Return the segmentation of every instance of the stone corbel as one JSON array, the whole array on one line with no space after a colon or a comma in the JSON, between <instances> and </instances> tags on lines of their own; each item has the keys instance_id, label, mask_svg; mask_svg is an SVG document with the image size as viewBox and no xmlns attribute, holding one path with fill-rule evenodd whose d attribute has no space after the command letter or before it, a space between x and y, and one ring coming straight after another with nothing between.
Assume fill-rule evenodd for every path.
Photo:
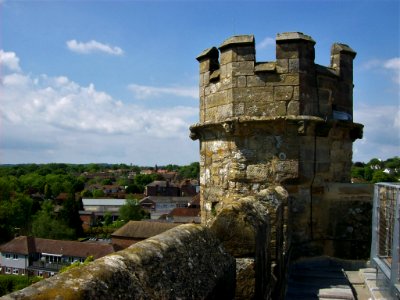
<instances>
[{"instance_id":1,"label":"stone corbel","mask_svg":"<svg viewBox=\"0 0 400 300\"><path fill-rule=\"evenodd\" d=\"M195 140L200 139L200 135L198 131L195 128L191 127L190 128L190 132L189 137L193 140Z\"/></svg>"},{"instance_id":2,"label":"stone corbel","mask_svg":"<svg viewBox=\"0 0 400 300\"><path fill-rule=\"evenodd\" d=\"M231 134L234 132L235 126L233 122L224 122L222 125L222 126L226 133Z\"/></svg>"},{"instance_id":3,"label":"stone corbel","mask_svg":"<svg viewBox=\"0 0 400 300\"><path fill-rule=\"evenodd\" d=\"M302 120L297 123L298 124L298 128L297 130L299 135L305 135L307 131L307 125L306 121Z\"/></svg>"}]
</instances>

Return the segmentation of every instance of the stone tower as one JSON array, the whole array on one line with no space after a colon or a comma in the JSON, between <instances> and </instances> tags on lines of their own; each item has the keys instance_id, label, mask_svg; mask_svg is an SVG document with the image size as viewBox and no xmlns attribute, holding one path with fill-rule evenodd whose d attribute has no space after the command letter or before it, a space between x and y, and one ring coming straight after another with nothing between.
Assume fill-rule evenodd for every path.
<instances>
[{"instance_id":1,"label":"stone tower","mask_svg":"<svg viewBox=\"0 0 400 300\"><path fill-rule=\"evenodd\" d=\"M314 39L297 31L276 35L276 62L257 62L255 58L255 41L253 35L234 36L225 40L218 49L214 47L204 50L197 58L200 65L200 122L191 126L191 138L200 140L201 195L202 224L211 225L219 212L227 205L247 196L253 196L272 186L282 186L289 194L289 203L285 203L286 210L284 226L289 226L292 240L298 242L313 240L326 231L318 226L318 218L313 212L313 205L320 205L328 183L350 183L350 170L352 162L352 144L355 139L362 137L362 125L353 122L353 60L357 54L348 46L343 44L334 44L331 49L331 63L328 67L315 64Z\"/></svg>"}]
</instances>

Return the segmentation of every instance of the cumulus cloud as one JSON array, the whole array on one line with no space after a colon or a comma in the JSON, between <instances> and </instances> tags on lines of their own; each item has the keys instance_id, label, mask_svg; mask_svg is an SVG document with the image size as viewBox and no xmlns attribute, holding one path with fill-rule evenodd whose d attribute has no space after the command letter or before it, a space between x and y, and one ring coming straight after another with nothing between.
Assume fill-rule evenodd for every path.
<instances>
[{"instance_id":1,"label":"cumulus cloud","mask_svg":"<svg viewBox=\"0 0 400 300\"><path fill-rule=\"evenodd\" d=\"M174 158L179 162L179 150L169 154L162 151L169 151L178 144L182 143L182 149L189 147L195 147L188 137L188 127L197 120L198 108L185 106L165 107L153 109L120 101L108 93L98 90L94 84L83 86L64 76L52 77L45 75L37 76L20 72L12 72L4 75L0 84L0 95L2 95L0 110L0 117L2 124L0 131L1 138L0 151L1 163L66 161L75 162L88 162L92 161L113 162L140 161L137 154L143 155L141 162L150 161L161 162L161 156L167 164L169 158L171 163ZM156 158L150 159L147 155L152 152L149 148L157 149Z\"/></svg>"},{"instance_id":2,"label":"cumulus cloud","mask_svg":"<svg viewBox=\"0 0 400 300\"><path fill-rule=\"evenodd\" d=\"M82 54L89 54L95 52L100 52L112 55L114 55L118 56L123 55L124 51L120 48L115 46L111 46L107 44L101 43L97 41L93 40L90 41L85 43L83 42L79 42L74 39L66 42L68 49L74 52Z\"/></svg>"},{"instance_id":3,"label":"cumulus cloud","mask_svg":"<svg viewBox=\"0 0 400 300\"><path fill-rule=\"evenodd\" d=\"M145 99L153 97L157 97L165 95L171 95L181 97L188 97L198 99L198 87L159 87L142 85L134 84L129 84L128 88L134 95L138 99Z\"/></svg>"},{"instance_id":4,"label":"cumulus cloud","mask_svg":"<svg viewBox=\"0 0 400 300\"><path fill-rule=\"evenodd\" d=\"M6 52L1 49L0 50L0 66L6 68L10 71L14 71L18 72L22 70L21 69L19 65L19 59L14 52Z\"/></svg>"},{"instance_id":5,"label":"cumulus cloud","mask_svg":"<svg viewBox=\"0 0 400 300\"><path fill-rule=\"evenodd\" d=\"M399 136L400 128L400 116L399 107L394 105L383 105L375 106L364 104L362 104L354 110L354 121L364 125L364 134L363 139L356 141L354 148L355 160L367 162L374 157L384 159L395 156L398 156L400 144Z\"/></svg>"},{"instance_id":6,"label":"cumulus cloud","mask_svg":"<svg viewBox=\"0 0 400 300\"><path fill-rule=\"evenodd\" d=\"M86 86L81 86L65 77L48 77L44 75L35 78L25 75L11 74L5 76L1 88L4 98L1 109L1 113L6 120L14 125L21 123L39 123L43 125L79 131L88 131L106 134L127 134L133 132L148 132L155 137L161 130L164 136L178 135L181 129L188 128L187 117L193 116L194 112L190 107L178 107L163 109L163 111L151 110L138 106L126 104L115 99L109 94L97 90L93 84Z\"/></svg>"}]
</instances>

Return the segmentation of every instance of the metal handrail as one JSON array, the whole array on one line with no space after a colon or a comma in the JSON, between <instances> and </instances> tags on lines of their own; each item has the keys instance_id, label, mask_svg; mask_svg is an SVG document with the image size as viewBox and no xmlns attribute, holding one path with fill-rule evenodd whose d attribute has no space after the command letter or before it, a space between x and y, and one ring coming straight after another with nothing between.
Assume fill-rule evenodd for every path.
<instances>
[{"instance_id":1,"label":"metal handrail","mask_svg":"<svg viewBox=\"0 0 400 300\"><path fill-rule=\"evenodd\" d=\"M374 191L373 213L372 228L371 257L371 263L385 275L389 284L389 289L395 294L399 294L400 274L400 200L400 184L392 183L376 183Z\"/></svg>"}]
</instances>

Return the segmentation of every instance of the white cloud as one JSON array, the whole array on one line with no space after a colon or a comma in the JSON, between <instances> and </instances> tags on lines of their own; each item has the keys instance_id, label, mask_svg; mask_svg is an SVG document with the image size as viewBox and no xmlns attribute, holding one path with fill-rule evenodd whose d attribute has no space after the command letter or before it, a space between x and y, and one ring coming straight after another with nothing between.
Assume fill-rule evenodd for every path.
<instances>
[{"instance_id":1,"label":"white cloud","mask_svg":"<svg viewBox=\"0 0 400 300\"><path fill-rule=\"evenodd\" d=\"M387 105L379 105L375 106L363 104L354 110L354 121L364 125L364 134L363 139L357 140L354 146L354 161L362 161L366 162L375 157L385 159L399 155L400 141L400 116L399 107Z\"/></svg>"},{"instance_id":2,"label":"white cloud","mask_svg":"<svg viewBox=\"0 0 400 300\"><path fill-rule=\"evenodd\" d=\"M390 72L393 80L395 83L400 85L400 57L396 57L389 59L385 60L379 59L372 59L363 63L361 66L361 69L366 70L371 70L373 69L382 70L382 69Z\"/></svg>"},{"instance_id":3,"label":"white cloud","mask_svg":"<svg viewBox=\"0 0 400 300\"><path fill-rule=\"evenodd\" d=\"M400 57L396 57L388 60L384 62L383 66L385 67L383 68L390 70L394 72L394 81L398 84L400 84Z\"/></svg>"},{"instance_id":4,"label":"white cloud","mask_svg":"<svg viewBox=\"0 0 400 300\"><path fill-rule=\"evenodd\" d=\"M161 87L149 86L134 84L129 84L128 88L134 95L138 99L145 99L153 97L157 97L165 95L171 95L181 97L188 97L198 99L198 87Z\"/></svg>"},{"instance_id":5,"label":"white cloud","mask_svg":"<svg viewBox=\"0 0 400 300\"><path fill-rule=\"evenodd\" d=\"M8 70L17 72L21 71L21 69L19 65L19 59L14 52L4 52L1 48L0 51L0 66L3 67L7 68Z\"/></svg>"},{"instance_id":6,"label":"white cloud","mask_svg":"<svg viewBox=\"0 0 400 300\"><path fill-rule=\"evenodd\" d=\"M89 54L95 52L101 52L112 55L123 55L124 51L120 48L115 46L109 46L111 45L101 43L94 40L85 43L83 42L79 42L74 39L66 42L68 49L74 52L84 54Z\"/></svg>"},{"instance_id":7,"label":"white cloud","mask_svg":"<svg viewBox=\"0 0 400 300\"><path fill-rule=\"evenodd\" d=\"M0 95L2 95L0 110L1 127L0 132L0 141L1 163L42 162L107 162L162 163L181 162L186 158L188 162L192 161L191 156L196 157L197 145L189 139L189 126L197 121L199 108L180 106L151 109L146 107L123 102L102 91L97 90L94 84L82 86L64 76L56 77L27 75L23 73L6 74L0 84Z\"/></svg>"},{"instance_id":8,"label":"white cloud","mask_svg":"<svg viewBox=\"0 0 400 300\"><path fill-rule=\"evenodd\" d=\"M259 50L267 48L267 47L275 45L275 39L270 37L268 37L264 38L261 42L256 43L256 46Z\"/></svg>"}]
</instances>

